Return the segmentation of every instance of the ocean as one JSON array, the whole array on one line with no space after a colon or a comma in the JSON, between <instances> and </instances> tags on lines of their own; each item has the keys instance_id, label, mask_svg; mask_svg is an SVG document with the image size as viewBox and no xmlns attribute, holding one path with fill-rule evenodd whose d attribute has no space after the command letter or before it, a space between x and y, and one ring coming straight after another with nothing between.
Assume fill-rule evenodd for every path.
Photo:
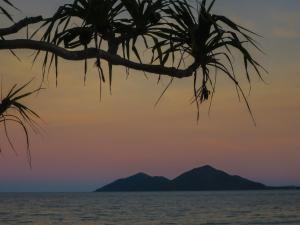
<instances>
[{"instance_id":1,"label":"ocean","mask_svg":"<svg viewBox=\"0 0 300 225\"><path fill-rule=\"evenodd\" d=\"M131 193L0 193L0 225L6 225L28 224L39 225L226 225L289 225L300 225L300 191L233 191L229 192L175 192Z\"/></svg>"}]
</instances>

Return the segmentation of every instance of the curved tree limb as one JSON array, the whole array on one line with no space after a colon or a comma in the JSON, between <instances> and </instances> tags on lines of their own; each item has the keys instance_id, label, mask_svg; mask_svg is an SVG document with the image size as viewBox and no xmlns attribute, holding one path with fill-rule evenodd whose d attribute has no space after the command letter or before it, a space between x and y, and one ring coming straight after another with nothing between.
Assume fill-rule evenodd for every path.
<instances>
[{"instance_id":1,"label":"curved tree limb","mask_svg":"<svg viewBox=\"0 0 300 225\"><path fill-rule=\"evenodd\" d=\"M25 49L38 50L43 51L50 52L58 56L67 60L71 60L76 61L88 59L99 58L109 62L115 65L119 65L136 70L142 71L155 74L164 75L177 78L183 78L192 76L193 72L200 66L198 64L194 63L185 69L177 69L174 67L168 67L160 65L156 65L137 63L123 58L118 55L113 55L106 52L100 49L94 48L90 48L83 50L71 51L53 44L41 41L22 39L17 39L15 40L0 40L0 50L6 50Z\"/></svg>"},{"instance_id":2,"label":"curved tree limb","mask_svg":"<svg viewBox=\"0 0 300 225\"><path fill-rule=\"evenodd\" d=\"M42 16L36 16L38 17L33 17L25 18L23 19L11 26L6 28L0 28L0 36L4 36L17 33L18 32L22 29L29 25L38 23L44 20Z\"/></svg>"}]
</instances>

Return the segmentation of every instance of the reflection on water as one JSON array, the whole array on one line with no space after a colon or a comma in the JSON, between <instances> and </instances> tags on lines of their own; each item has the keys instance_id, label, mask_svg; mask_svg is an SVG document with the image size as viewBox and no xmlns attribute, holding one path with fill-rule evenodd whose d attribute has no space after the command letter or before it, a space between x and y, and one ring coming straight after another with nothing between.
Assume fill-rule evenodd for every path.
<instances>
[{"instance_id":1,"label":"reflection on water","mask_svg":"<svg viewBox=\"0 0 300 225\"><path fill-rule=\"evenodd\" d=\"M258 225L262 224L266 225L279 224L285 225L289 224L300 225L300 191L254 191L250 192L205 192L133 193L33 193L0 193L0 225L7 225L25 224L42 225L157 225L212 225L229 224L244 225L253 224Z\"/></svg>"}]
</instances>

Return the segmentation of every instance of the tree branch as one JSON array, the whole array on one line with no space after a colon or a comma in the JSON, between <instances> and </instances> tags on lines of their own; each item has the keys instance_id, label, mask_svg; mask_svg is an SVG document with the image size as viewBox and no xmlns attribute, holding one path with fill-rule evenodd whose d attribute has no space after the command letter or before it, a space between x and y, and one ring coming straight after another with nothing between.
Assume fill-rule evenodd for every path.
<instances>
[{"instance_id":1,"label":"tree branch","mask_svg":"<svg viewBox=\"0 0 300 225\"><path fill-rule=\"evenodd\" d=\"M42 16L39 16L35 17L31 17L23 19L11 26L7 28L0 28L0 36L3 36L17 33L19 31L25 27L31 24L34 24L43 21L43 17Z\"/></svg>"},{"instance_id":2,"label":"tree branch","mask_svg":"<svg viewBox=\"0 0 300 225\"><path fill-rule=\"evenodd\" d=\"M71 60L76 61L95 58L99 58L111 63L114 65L119 65L127 67L132 69L160 75L165 75L177 78L182 78L191 76L195 70L200 66L195 63L191 64L190 66L183 70L172 67L167 67L160 65L156 65L137 63L123 58L118 55L111 55L105 51L94 48L89 48L85 50L71 51L53 44L41 41L22 39L17 39L15 40L0 40L0 50L28 49L35 50L50 52L58 56L67 60Z\"/></svg>"}]
</instances>

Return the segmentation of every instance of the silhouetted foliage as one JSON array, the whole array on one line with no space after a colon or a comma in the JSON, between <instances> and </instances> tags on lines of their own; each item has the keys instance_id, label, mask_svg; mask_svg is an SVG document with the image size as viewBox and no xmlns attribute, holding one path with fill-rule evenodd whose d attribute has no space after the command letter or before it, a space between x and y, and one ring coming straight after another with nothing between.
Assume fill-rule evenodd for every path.
<instances>
[{"instance_id":1,"label":"silhouetted foliage","mask_svg":"<svg viewBox=\"0 0 300 225\"><path fill-rule=\"evenodd\" d=\"M199 119L199 106L202 102L213 99L215 91L217 77L215 71L220 71L231 80L239 96L243 98L254 121L252 113L246 97L238 81L238 76L234 73L233 55L240 54L243 60L246 78L251 86L251 76L249 72L250 65L261 80L262 67L254 58L249 49L260 50L254 38L258 35L222 15L217 15L213 13L214 0L210 1L202 0L190 1L182 0L73 0L73 2L60 6L52 17L45 19L41 16L24 19L7 28L0 29L0 49L6 49L11 51L17 49L31 49L36 51L34 62L43 53L43 77L54 66L57 79L59 58L76 61L84 60L84 82L87 77L88 59L94 59L98 69L100 83L107 81L103 68L103 60L108 63L108 77L110 88L112 83L114 65L124 66L128 76L130 68L148 73L157 74L159 83L162 75L169 76L171 79L163 94L176 78L194 77L193 88L193 102L197 107L197 119ZM40 24L33 34L23 39L6 39L9 35L18 33L24 28L36 23ZM12 18L4 6L14 7L8 0L0 0L0 10L7 18L13 22ZM150 53L144 58L144 52Z\"/></svg>"},{"instance_id":2,"label":"silhouetted foliage","mask_svg":"<svg viewBox=\"0 0 300 225\"><path fill-rule=\"evenodd\" d=\"M259 50L253 36L258 36L251 31L241 26L224 16L212 14L212 10L215 0L208 4L206 0L196 2L196 6L185 0L177 0L173 1L161 0L152 1L146 0L74 0L74 3L62 5L51 18L45 20L33 36L42 31L41 41L68 49L81 48L87 50L89 46L101 50L105 49L108 54L117 55L119 49L129 64L132 59L130 52L132 51L139 63L143 64L147 59L142 59L137 46L137 40L141 39L144 44L138 47L153 53L148 65L158 65L162 67L170 64L174 70L185 67L185 61L192 62L191 69L182 77L194 75L194 102L197 106L199 113L199 104L213 97L216 81L210 71L219 70L229 77L243 97L251 114L250 107L234 72L234 66L232 62L232 49L237 50L243 58L247 78L250 83L249 64L253 67L261 79L260 64L253 58L248 49L250 45ZM45 73L46 66L51 66L54 60L57 72L58 57L55 51L50 58L50 51L46 51L43 65ZM103 71L100 57L96 57L96 64L99 69L99 75L102 81L106 80ZM109 66L109 73L110 87L112 80L112 69L113 63L108 60ZM87 66L87 59L85 59L84 71L86 80ZM158 71L157 74L163 74L163 71Z\"/></svg>"},{"instance_id":3,"label":"silhouetted foliage","mask_svg":"<svg viewBox=\"0 0 300 225\"><path fill-rule=\"evenodd\" d=\"M14 123L20 126L23 130L26 138L27 148L27 153L29 165L31 166L30 143L28 128L31 128L34 132L38 132L38 125L34 119L40 116L27 106L21 103L20 100L30 96L37 92L41 90L41 88L31 91L23 93L21 92L32 82L30 81L25 84L19 87L15 83L6 96L2 97L2 90L1 90L0 113L0 124L3 124L5 134L11 148L16 152L13 143L12 139L9 134L8 130L7 123ZM1 152L1 146L0 149Z\"/></svg>"},{"instance_id":4,"label":"silhouetted foliage","mask_svg":"<svg viewBox=\"0 0 300 225\"><path fill-rule=\"evenodd\" d=\"M27 158L29 166L31 167L31 158L30 147L29 128L31 128L34 132L38 132L39 127L38 126L34 119L40 116L27 106L20 102L23 99L30 96L35 93L42 89L41 88L31 91L23 93L22 92L31 82L32 80L19 87L17 84L13 85L7 94L4 97L3 94L2 85L1 88L0 114L0 124L3 125L4 129L5 136L12 150L17 154L13 142L13 138L9 133L8 124L12 123L16 124L21 127L24 133L26 140ZM6 0L0 0L0 12L7 18L12 22L15 21L10 13L9 9L13 9L18 10L10 1ZM19 59L15 53L11 49L10 51L13 55ZM5 40L3 36L0 35L1 40ZM0 145L0 152L2 152L2 149Z\"/></svg>"},{"instance_id":5,"label":"silhouetted foliage","mask_svg":"<svg viewBox=\"0 0 300 225\"><path fill-rule=\"evenodd\" d=\"M17 10L19 10L8 0L0 0L0 13L4 15L6 17L12 22L14 22L13 18L9 12L7 8L7 7L9 8L13 8Z\"/></svg>"}]
</instances>

